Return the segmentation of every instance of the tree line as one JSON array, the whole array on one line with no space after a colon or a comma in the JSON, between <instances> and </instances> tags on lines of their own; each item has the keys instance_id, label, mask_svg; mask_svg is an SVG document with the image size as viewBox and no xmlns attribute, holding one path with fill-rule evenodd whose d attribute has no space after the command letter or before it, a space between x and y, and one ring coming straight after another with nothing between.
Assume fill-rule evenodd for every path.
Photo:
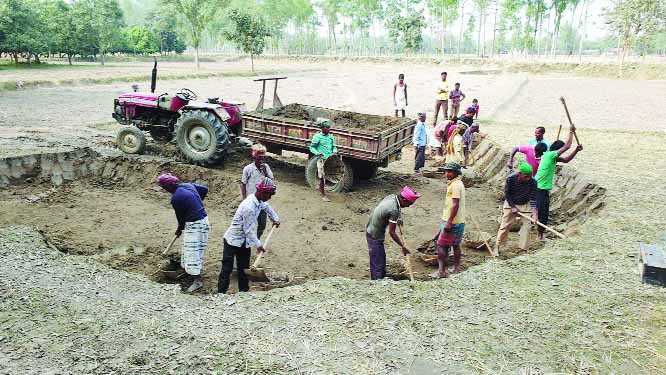
<instances>
[{"instance_id":1,"label":"tree line","mask_svg":"<svg viewBox=\"0 0 666 375\"><path fill-rule=\"evenodd\" d=\"M66 56L71 61L73 56L91 57L103 62L106 54L166 54L183 52L187 46L193 50L198 67L199 51L240 51L253 56L266 52L277 54L321 54L362 55L425 54L450 55L473 54L484 57L512 51L528 56L582 55L585 48L619 49L623 58L633 49L641 53L666 53L666 0L612 0L603 17L613 34L602 40L586 41L590 15L588 11L593 0L119 0L0 0L0 53L10 54L17 63L19 58L39 62L39 56L55 54Z\"/></svg>"}]
</instances>

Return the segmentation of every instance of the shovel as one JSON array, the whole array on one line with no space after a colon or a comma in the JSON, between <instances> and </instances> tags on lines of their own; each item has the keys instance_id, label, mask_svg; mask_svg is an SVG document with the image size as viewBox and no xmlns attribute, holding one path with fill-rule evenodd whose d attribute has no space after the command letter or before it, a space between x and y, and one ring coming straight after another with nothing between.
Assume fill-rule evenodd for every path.
<instances>
[{"instance_id":1,"label":"shovel","mask_svg":"<svg viewBox=\"0 0 666 375\"><path fill-rule=\"evenodd\" d=\"M410 280L410 282L414 282L413 268L412 270L411 259L410 254L406 255L405 254L406 262L406 268L408 272ZM399 224L398 226L400 234L400 238L404 246L405 245L406 245L402 228L402 224Z\"/></svg>"},{"instance_id":2,"label":"shovel","mask_svg":"<svg viewBox=\"0 0 666 375\"><path fill-rule=\"evenodd\" d=\"M173 239L162 253L163 256L167 254L171 249L178 238L180 236L175 236Z\"/></svg>"},{"instance_id":3,"label":"shovel","mask_svg":"<svg viewBox=\"0 0 666 375\"><path fill-rule=\"evenodd\" d=\"M245 269L244 271L249 280L256 282L269 282L270 280L266 275L263 268L257 268L265 252L263 252L258 254L254 262L249 269ZM274 231L275 227L272 227L263 245L265 250L267 251L269 242Z\"/></svg>"}]
</instances>

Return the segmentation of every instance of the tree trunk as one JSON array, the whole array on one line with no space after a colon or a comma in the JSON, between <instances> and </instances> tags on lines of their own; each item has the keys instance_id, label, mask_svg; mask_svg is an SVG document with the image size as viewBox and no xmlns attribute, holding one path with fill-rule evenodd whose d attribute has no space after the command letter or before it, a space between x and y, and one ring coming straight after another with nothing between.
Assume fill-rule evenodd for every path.
<instances>
[{"instance_id":1,"label":"tree trunk","mask_svg":"<svg viewBox=\"0 0 666 375\"><path fill-rule=\"evenodd\" d=\"M583 14L581 17L581 23L580 21L581 26L580 28L582 31L579 43L579 62L582 62L582 60L583 42L586 36L587 17L587 13L589 4L589 0L584 0L584 9Z\"/></svg>"},{"instance_id":2,"label":"tree trunk","mask_svg":"<svg viewBox=\"0 0 666 375\"><path fill-rule=\"evenodd\" d=\"M199 46L195 47L195 61L196 69L199 70L200 66L199 61Z\"/></svg>"},{"instance_id":3,"label":"tree trunk","mask_svg":"<svg viewBox=\"0 0 666 375\"><path fill-rule=\"evenodd\" d=\"M572 31L570 37L570 42L568 46L567 45L567 50L569 55L573 55L575 40L574 30L573 26L575 17L575 13L577 9L578 3L574 3L573 5L572 14L571 18L570 25Z\"/></svg>"},{"instance_id":4,"label":"tree trunk","mask_svg":"<svg viewBox=\"0 0 666 375\"><path fill-rule=\"evenodd\" d=\"M461 53L461 43L463 31L464 19L464 3L461 9L461 16L460 25L459 36L457 46L457 51L458 59L460 59Z\"/></svg>"},{"instance_id":5,"label":"tree trunk","mask_svg":"<svg viewBox=\"0 0 666 375\"><path fill-rule=\"evenodd\" d=\"M29 66L31 66L32 65L31 60L32 53L31 55L31 53L27 53L26 57L28 65Z\"/></svg>"},{"instance_id":6,"label":"tree trunk","mask_svg":"<svg viewBox=\"0 0 666 375\"><path fill-rule=\"evenodd\" d=\"M18 54L19 53L15 52L11 55L13 55L15 66L19 67L17 66L19 65L18 58Z\"/></svg>"},{"instance_id":7,"label":"tree trunk","mask_svg":"<svg viewBox=\"0 0 666 375\"><path fill-rule=\"evenodd\" d=\"M496 31L497 29L497 18L498 12L499 0L496 0L495 5L496 5L495 10L493 28L493 34L492 45L490 55L491 59L494 56L495 52Z\"/></svg>"},{"instance_id":8,"label":"tree trunk","mask_svg":"<svg viewBox=\"0 0 666 375\"><path fill-rule=\"evenodd\" d=\"M250 53L251 63L251 70L254 74L255 71L254 68L253 53Z\"/></svg>"},{"instance_id":9,"label":"tree trunk","mask_svg":"<svg viewBox=\"0 0 666 375\"><path fill-rule=\"evenodd\" d=\"M480 56L481 52L481 36L482 22L483 16L482 11L483 10L479 9L479 27L478 31L477 50L477 56Z\"/></svg>"},{"instance_id":10,"label":"tree trunk","mask_svg":"<svg viewBox=\"0 0 666 375\"><path fill-rule=\"evenodd\" d=\"M68 63L71 67L72 63L72 56L69 52L67 55L68 61Z\"/></svg>"},{"instance_id":11,"label":"tree trunk","mask_svg":"<svg viewBox=\"0 0 666 375\"><path fill-rule=\"evenodd\" d=\"M34 54L35 59L34 59L36 64L39 64L37 65L41 64L41 62L39 58L39 54Z\"/></svg>"},{"instance_id":12,"label":"tree trunk","mask_svg":"<svg viewBox=\"0 0 666 375\"><path fill-rule=\"evenodd\" d=\"M106 65L105 64L105 55L104 51L100 51L100 61L102 66Z\"/></svg>"}]
</instances>

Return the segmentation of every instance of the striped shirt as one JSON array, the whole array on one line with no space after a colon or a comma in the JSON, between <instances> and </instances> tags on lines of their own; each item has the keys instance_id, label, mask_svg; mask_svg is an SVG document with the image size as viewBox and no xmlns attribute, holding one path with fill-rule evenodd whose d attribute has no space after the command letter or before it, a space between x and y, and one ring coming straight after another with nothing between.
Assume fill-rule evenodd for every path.
<instances>
[{"instance_id":1,"label":"striped shirt","mask_svg":"<svg viewBox=\"0 0 666 375\"><path fill-rule=\"evenodd\" d=\"M254 194L244 199L239 206L232 220L231 224L225 233L224 238L228 244L237 247L241 247L244 245L247 247L257 247L262 246L261 242L257 237L254 230L259 215L262 210L266 212L271 221L275 222L279 222L279 218L277 214L267 202L259 201Z\"/></svg>"},{"instance_id":2,"label":"striped shirt","mask_svg":"<svg viewBox=\"0 0 666 375\"><path fill-rule=\"evenodd\" d=\"M529 202L532 208L536 208L536 198L537 182L533 177L527 182L520 182L518 179L518 172L515 172L507 177L504 192L506 201L512 206L525 204Z\"/></svg>"}]
</instances>

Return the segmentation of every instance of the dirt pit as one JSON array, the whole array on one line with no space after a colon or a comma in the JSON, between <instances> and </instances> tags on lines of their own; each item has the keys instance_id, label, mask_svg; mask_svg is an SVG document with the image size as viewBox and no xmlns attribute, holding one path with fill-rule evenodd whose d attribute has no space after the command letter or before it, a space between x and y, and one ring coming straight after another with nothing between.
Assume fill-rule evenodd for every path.
<instances>
[{"instance_id":1,"label":"dirt pit","mask_svg":"<svg viewBox=\"0 0 666 375\"><path fill-rule=\"evenodd\" d=\"M171 239L176 228L175 216L170 205L170 196L154 185L155 176L164 171L174 172L184 181L206 184L210 190L205 205L212 227L204 265L204 292L215 292L220 268L223 235L240 201L238 182L242 167L250 161L239 155L228 160L223 169L209 169L152 158L104 157L88 149L62 153L34 155L0 160L0 216L0 226L22 224L37 227L51 243L65 253L89 256L115 268L143 274L157 282L185 282L176 266L169 274L161 271L178 262L178 257L166 257L161 254ZM433 244L429 242L437 232L442 208L445 183L441 178L421 178L385 171L380 172L375 179L358 181L352 193L332 195L332 203L323 204L316 193L305 183L303 166L291 161L268 158L278 185L278 193L270 203L280 215L282 224L273 237L271 246L263 264L271 283L252 283L252 290L264 290L296 284L308 280L334 276L367 279L369 274L367 248L364 229L370 212L379 201L406 184L412 186L423 195L417 204L404 211L406 240L415 255L412 262L416 279L427 280L435 268L432 263ZM480 182L467 189L467 210L483 231L495 236L498 226L500 199L496 195L492 177L503 154L487 144L481 144L473 162L490 182ZM575 228L575 222L567 218L570 211L581 221L597 198L603 197L603 191L564 174L557 179L566 179L560 190L554 193L555 224ZM387 254L390 276L395 279L406 279L404 260L397 247L388 239ZM483 262L490 258L487 247L463 249L463 269ZM517 238L514 234L499 257L508 258L524 253L515 249ZM181 246L179 239L173 249L177 253ZM470 223L467 228L470 233L476 229ZM533 241L532 251L540 245Z\"/></svg>"},{"instance_id":2,"label":"dirt pit","mask_svg":"<svg viewBox=\"0 0 666 375\"><path fill-rule=\"evenodd\" d=\"M409 119L403 119L386 116L371 115L354 112L337 110L305 105L296 103L292 103L276 109L267 109L262 113L274 116L285 117L298 120L307 121L315 121L320 118L328 119L333 123L332 128L342 128L355 131L378 132L399 125L404 121L412 121Z\"/></svg>"}]
</instances>

